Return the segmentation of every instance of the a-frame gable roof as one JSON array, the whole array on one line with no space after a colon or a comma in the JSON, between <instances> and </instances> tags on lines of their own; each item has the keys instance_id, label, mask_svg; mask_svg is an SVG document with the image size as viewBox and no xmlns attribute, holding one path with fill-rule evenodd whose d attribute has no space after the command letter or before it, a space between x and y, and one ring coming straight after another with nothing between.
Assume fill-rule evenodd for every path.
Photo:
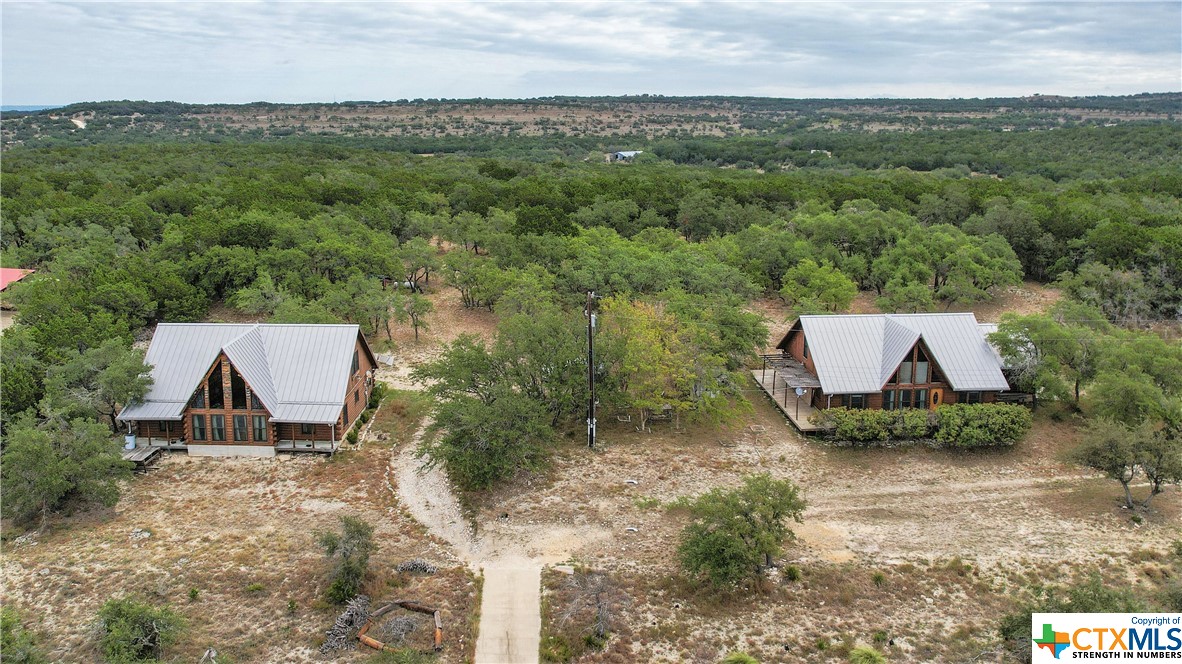
<instances>
[{"instance_id":1,"label":"a-frame gable roof","mask_svg":"<svg viewBox=\"0 0 1182 664\"><path fill-rule=\"evenodd\" d=\"M921 338L954 390L1005 390L1009 388L996 355L985 339L972 313L944 314L822 315L801 315L798 324L808 340L811 356L824 392L830 394L866 393L881 390L909 351Z\"/></svg>"},{"instance_id":2,"label":"a-frame gable roof","mask_svg":"<svg viewBox=\"0 0 1182 664\"><path fill-rule=\"evenodd\" d=\"M180 419L189 399L216 358L223 352L269 411L274 421L325 423L335 422L344 402L352 367L352 354L360 337L357 325L310 325L162 324L158 326L145 360L152 367L153 385L143 402L128 406L118 417L122 420L158 419ZM363 341L361 346L370 353Z\"/></svg>"}]
</instances>

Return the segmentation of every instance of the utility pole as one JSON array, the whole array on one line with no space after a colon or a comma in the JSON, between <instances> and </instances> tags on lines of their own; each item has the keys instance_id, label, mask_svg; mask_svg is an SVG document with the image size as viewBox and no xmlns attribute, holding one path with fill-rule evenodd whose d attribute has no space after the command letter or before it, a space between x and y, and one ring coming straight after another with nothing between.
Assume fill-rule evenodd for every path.
<instances>
[{"instance_id":1,"label":"utility pole","mask_svg":"<svg viewBox=\"0 0 1182 664\"><path fill-rule=\"evenodd\" d=\"M595 316L592 311L594 292L588 290L586 312L588 325L587 330L587 337L589 396L587 415L587 436L589 449L594 449L596 433L596 408L595 385L595 372L593 342L595 323Z\"/></svg>"}]
</instances>

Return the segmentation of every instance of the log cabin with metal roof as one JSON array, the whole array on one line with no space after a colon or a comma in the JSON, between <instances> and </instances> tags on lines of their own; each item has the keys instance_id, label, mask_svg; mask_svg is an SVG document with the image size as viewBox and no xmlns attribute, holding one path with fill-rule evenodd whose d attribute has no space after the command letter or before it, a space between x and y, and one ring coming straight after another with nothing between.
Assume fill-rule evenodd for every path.
<instances>
[{"instance_id":1,"label":"log cabin with metal roof","mask_svg":"<svg viewBox=\"0 0 1182 664\"><path fill-rule=\"evenodd\" d=\"M837 407L880 409L922 408L933 409L942 404L995 402L999 393L1009 390L1000 359L985 337L986 326L980 325L972 313L941 313L935 314L801 315L777 345L780 355L763 355L763 368L752 371L755 378L802 431L818 430L808 419L815 411Z\"/></svg>"},{"instance_id":2,"label":"log cabin with metal roof","mask_svg":"<svg viewBox=\"0 0 1182 664\"><path fill-rule=\"evenodd\" d=\"M126 406L116 419L128 425L128 434L138 446L184 449L193 456L273 456L277 451L334 453L367 404L374 382L375 358L357 325L199 324L161 324L157 327L144 361L152 367L153 385L143 401Z\"/></svg>"}]
</instances>

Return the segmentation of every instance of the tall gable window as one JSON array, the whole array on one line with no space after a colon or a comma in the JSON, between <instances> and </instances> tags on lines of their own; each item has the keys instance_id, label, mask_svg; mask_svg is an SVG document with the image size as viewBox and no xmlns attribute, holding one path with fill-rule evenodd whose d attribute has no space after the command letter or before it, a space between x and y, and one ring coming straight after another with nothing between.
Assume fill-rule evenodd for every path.
<instances>
[{"instance_id":1,"label":"tall gable window","mask_svg":"<svg viewBox=\"0 0 1182 664\"><path fill-rule=\"evenodd\" d=\"M191 402L191 407L196 408L204 408L206 403L205 396L205 388L200 386L193 395Z\"/></svg>"},{"instance_id":2,"label":"tall gable window","mask_svg":"<svg viewBox=\"0 0 1182 664\"><path fill-rule=\"evenodd\" d=\"M263 410L264 407L261 401L258 397L257 393L252 392L250 400L251 402L251 409L256 410Z\"/></svg>"},{"instance_id":3,"label":"tall gable window","mask_svg":"<svg viewBox=\"0 0 1182 664\"><path fill-rule=\"evenodd\" d=\"M352 358L351 373L354 374L358 372L359 366L359 357L358 352L356 349L353 351Z\"/></svg>"},{"instance_id":4,"label":"tall gable window","mask_svg":"<svg viewBox=\"0 0 1182 664\"><path fill-rule=\"evenodd\" d=\"M914 383L923 384L928 382L928 375L929 363L928 358L922 348L917 347L916 353L915 374Z\"/></svg>"},{"instance_id":5,"label":"tall gable window","mask_svg":"<svg viewBox=\"0 0 1182 664\"><path fill-rule=\"evenodd\" d=\"M208 380L208 387L209 407L215 409L220 409L224 407L224 390L222 380L222 363L219 361L215 366Z\"/></svg>"},{"instance_id":6,"label":"tall gable window","mask_svg":"<svg viewBox=\"0 0 1182 664\"><path fill-rule=\"evenodd\" d=\"M231 365L230 371L232 398L232 408L236 410L245 410L247 406L246 385L236 368Z\"/></svg>"}]
</instances>

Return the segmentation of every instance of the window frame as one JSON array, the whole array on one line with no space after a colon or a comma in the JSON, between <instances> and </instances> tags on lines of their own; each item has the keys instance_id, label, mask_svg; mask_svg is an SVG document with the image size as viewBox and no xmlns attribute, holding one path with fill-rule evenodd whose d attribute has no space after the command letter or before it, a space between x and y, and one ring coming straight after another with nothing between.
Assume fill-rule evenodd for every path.
<instances>
[{"instance_id":1,"label":"window frame","mask_svg":"<svg viewBox=\"0 0 1182 664\"><path fill-rule=\"evenodd\" d=\"M226 442L225 416L221 414L210 414L210 440L214 442Z\"/></svg>"},{"instance_id":2,"label":"window frame","mask_svg":"<svg viewBox=\"0 0 1182 664\"><path fill-rule=\"evenodd\" d=\"M195 441L207 441L207 433L205 415L201 414L192 414L191 419L192 439Z\"/></svg>"},{"instance_id":3,"label":"window frame","mask_svg":"<svg viewBox=\"0 0 1182 664\"><path fill-rule=\"evenodd\" d=\"M866 394L849 394L848 399L849 403L848 407L851 409L857 409L859 410L866 409L867 405Z\"/></svg>"},{"instance_id":4,"label":"window frame","mask_svg":"<svg viewBox=\"0 0 1182 664\"><path fill-rule=\"evenodd\" d=\"M300 423L300 435L312 435L314 432L314 425L310 423Z\"/></svg>"},{"instance_id":5,"label":"window frame","mask_svg":"<svg viewBox=\"0 0 1182 664\"><path fill-rule=\"evenodd\" d=\"M235 414L232 416L233 438L234 442L249 442L249 432L247 426L247 417L243 414Z\"/></svg>"},{"instance_id":6,"label":"window frame","mask_svg":"<svg viewBox=\"0 0 1182 664\"><path fill-rule=\"evenodd\" d=\"M267 420L265 415L252 415L252 439L256 442L267 442L268 438L267 431ZM263 434L260 436L260 431Z\"/></svg>"}]
</instances>

